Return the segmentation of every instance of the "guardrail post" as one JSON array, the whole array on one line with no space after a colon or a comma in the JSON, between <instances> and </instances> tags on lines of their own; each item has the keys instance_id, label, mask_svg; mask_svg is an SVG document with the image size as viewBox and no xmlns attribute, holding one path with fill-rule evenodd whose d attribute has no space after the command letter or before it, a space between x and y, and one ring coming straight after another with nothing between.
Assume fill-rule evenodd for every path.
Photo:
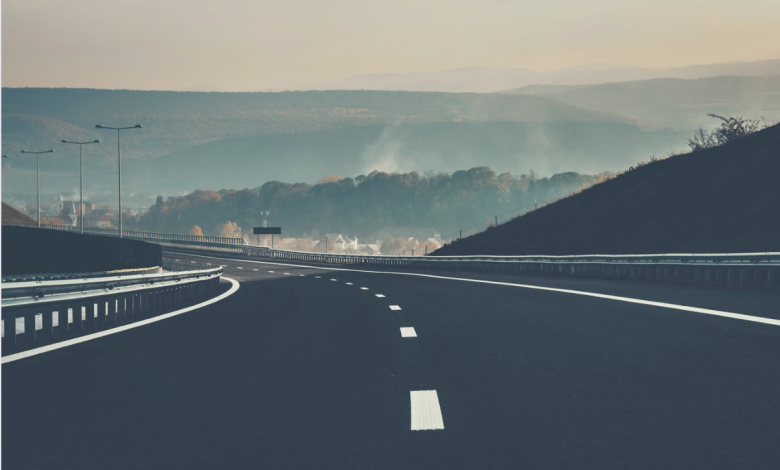
<instances>
[{"instance_id":1,"label":"guardrail post","mask_svg":"<svg viewBox=\"0 0 780 470\"><path fill-rule=\"evenodd\" d=\"M53 318L54 308L53 304L45 304L42 310L42 337L47 339L54 336L53 323Z\"/></svg>"},{"instance_id":2,"label":"guardrail post","mask_svg":"<svg viewBox=\"0 0 780 470\"><path fill-rule=\"evenodd\" d=\"M36 308L29 307L24 309L24 335L25 341L35 341L37 332L36 331Z\"/></svg>"},{"instance_id":3,"label":"guardrail post","mask_svg":"<svg viewBox=\"0 0 780 470\"><path fill-rule=\"evenodd\" d=\"M8 344L14 344L17 342L16 325L16 309L7 309L7 313L3 319L3 340Z\"/></svg>"}]
</instances>

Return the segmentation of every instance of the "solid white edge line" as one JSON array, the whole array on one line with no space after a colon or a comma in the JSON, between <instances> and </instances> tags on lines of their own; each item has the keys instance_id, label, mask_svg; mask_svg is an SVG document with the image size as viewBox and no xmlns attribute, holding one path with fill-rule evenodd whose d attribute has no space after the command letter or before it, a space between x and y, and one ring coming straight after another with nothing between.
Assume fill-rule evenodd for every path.
<instances>
[{"instance_id":1,"label":"solid white edge line","mask_svg":"<svg viewBox=\"0 0 780 470\"><path fill-rule=\"evenodd\" d=\"M526 288L547 291L573 294L652 306L717 316L766 324L780 326L780 320L702 308L659 302L581 291L504 282L462 278L416 273L390 272L348 269L342 268L329 268L305 265L294 265L286 263L280 263L246 260L248 262L302 267L330 271L343 271L380 274L402 275L468 282ZM235 259L198 255L186 254L189 256L234 261Z\"/></svg>"},{"instance_id":2,"label":"solid white edge line","mask_svg":"<svg viewBox=\"0 0 780 470\"><path fill-rule=\"evenodd\" d=\"M81 337L68 340L30 350L2 357L2 364L4 364L58 349L92 340L153 323L189 312L217 302L233 294L239 289L240 285L238 281L223 276L222 278L231 282L232 286L228 291L214 298L193 306L126 325L95 333Z\"/></svg>"}]
</instances>

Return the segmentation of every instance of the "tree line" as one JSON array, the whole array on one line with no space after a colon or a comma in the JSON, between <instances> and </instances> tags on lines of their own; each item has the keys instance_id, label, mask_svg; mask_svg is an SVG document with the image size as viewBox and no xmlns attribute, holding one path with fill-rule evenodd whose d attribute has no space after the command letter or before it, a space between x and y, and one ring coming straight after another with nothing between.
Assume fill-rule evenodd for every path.
<instances>
[{"instance_id":1,"label":"tree line","mask_svg":"<svg viewBox=\"0 0 780 470\"><path fill-rule=\"evenodd\" d=\"M515 211L561 197L606 179L608 174L586 175L571 172L540 178L531 170L528 174L514 175L507 173L498 175L488 167L477 167L452 173L393 173L375 172L353 178L330 175L313 184L270 181L257 188L239 190L225 189L218 191L198 190L186 195L169 197L166 201L159 200L138 221L138 229L161 232L188 234L195 225L206 235L220 235L229 221L235 233L251 234L253 227L262 226L262 211L269 211L268 226L283 226L283 236L319 239L329 233L340 233L360 237L361 243L370 242L370 234L383 227L429 227L439 231L442 236L481 219L491 219L495 215Z\"/></svg>"}]
</instances>

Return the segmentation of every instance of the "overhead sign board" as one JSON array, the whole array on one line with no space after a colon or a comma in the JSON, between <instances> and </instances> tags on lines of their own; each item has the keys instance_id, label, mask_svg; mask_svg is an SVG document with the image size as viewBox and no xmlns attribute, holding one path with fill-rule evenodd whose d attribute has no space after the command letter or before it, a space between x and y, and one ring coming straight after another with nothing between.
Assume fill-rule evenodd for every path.
<instances>
[{"instance_id":1,"label":"overhead sign board","mask_svg":"<svg viewBox=\"0 0 780 470\"><path fill-rule=\"evenodd\" d=\"M281 227L254 227L253 230L253 234L281 234Z\"/></svg>"}]
</instances>

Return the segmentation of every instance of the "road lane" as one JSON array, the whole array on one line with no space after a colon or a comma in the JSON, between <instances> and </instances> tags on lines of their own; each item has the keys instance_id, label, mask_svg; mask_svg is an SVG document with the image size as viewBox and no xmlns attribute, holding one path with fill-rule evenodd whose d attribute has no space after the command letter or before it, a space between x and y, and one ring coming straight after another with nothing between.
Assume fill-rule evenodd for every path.
<instances>
[{"instance_id":1,"label":"road lane","mask_svg":"<svg viewBox=\"0 0 780 470\"><path fill-rule=\"evenodd\" d=\"M294 276L244 269L249 264L224 261L226 275L241 281L241 290L221 303L142 328L3 366L3 465L12 468L220 468L232 467L291 468L769 468L780 456L777 448L780 380L776 365L780 355L779 327L601 299L509 287L382 274L285 267ZM411 392L435 390L445 429L410 431ZM414 326L416 339L398 335L403 322ZM36 451L41 442L51 443L51 452ZM392 312L387 305L400 305L403 311Z\"/></svg>"}]
</instances>

